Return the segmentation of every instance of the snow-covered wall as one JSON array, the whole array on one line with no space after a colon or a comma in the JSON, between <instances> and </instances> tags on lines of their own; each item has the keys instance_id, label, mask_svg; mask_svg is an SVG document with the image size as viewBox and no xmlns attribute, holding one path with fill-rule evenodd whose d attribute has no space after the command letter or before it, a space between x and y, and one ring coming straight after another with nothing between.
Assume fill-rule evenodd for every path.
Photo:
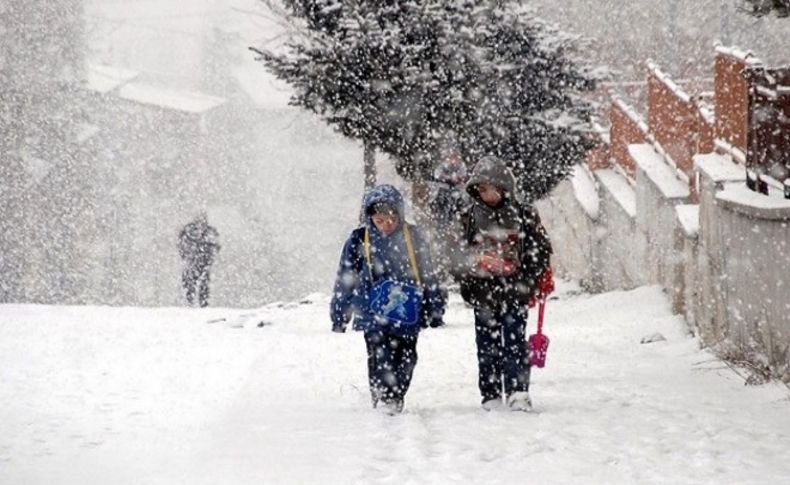
<instances>
[{"instance_id":1,"label":"snow-covered wall","mask_svg":"<svg viewBox=\"0 0 790 485\"><path fill-rule=\"evenodd\" d=\"M700 175L700 200L699 221L700 229L698 243L698 257L699 307L695 313L697 325L704 340L708 342L719 342L725 337L726 306L725 289L721 279L724 274L722 266L723 258L722 254L720 221L716 209L715 193L728 183L743 183L745 174L734 169L731 163L726 163L717 155L695 155L695 169Z\"/></svg>"},{"instance_id":2,"label":"snow-covered wall","mask_svg":"<svg viewBox=\"0 0 790 485\"><path fill-rule=\"evenodd\" d=\"M721 282L724 303L722 321L724 342L736 356L742 355L761 366L773 368L777 374L790 378L790 270L790 200L764 196L751 191L742 183L725 185L713 194L712 218L717 220L711 257L720 258L715 267L722 271L717 276ZM700 230L704 233L710 229L703 225Z\"/></svg>"},{"instance_id":3,"label":"snow-covered wall","mask_svg":"<svg viewBox=\"0 0 790 485\"><path fill-rule=\"evenodd\" d=\"M542 220L550 235L555 253L552 262L557 273L567 278L578 280L582 286L591 291L601 291L602 286L600 281L598 251L593 248L597 245L596 217L589 212L589 207L585 207L584 198L577 195L576 187L570 179L558 185L548 198L541 200L537 204ZM590 185L594 200L598 201L593 183L580 167L576 172L573 178L580 178Z\"/></svg>"},{"instance_id":4,"label":"snow-covered wall","mask_svg":"<svg viewBox=\"0 0 790 485\"><path fill-rule=\"evenodd\" d=\"M675 205L687 203L690 195L688 186L676 178L674 171L649 144L629 145L629 153L634 160L637 167L636 182L636 217L638 234L646 240L644 262L648 273L647 278L650 283L659 284L666 289L672 298L680 290L678 278L681 252L676 243L676 232L679 230L675 210ZM640 256L637 251L636 258Z\"/></svg>"},{"instance_id":5,"label":"snow-covered wall","mask_svg":"<svg viewBox=\"0 0 790 485\"><path fill-rule=\"evenodd\" d=\"M647 274L643 265L636 262L642 260L647 249L646 238L637 228L635 190L623 176L611 169L603 169L594 172L600 190L602 223L607 229L597 231L607 237L601 237L601 277L606 287L617 288L630 288L647 284Z\"/></svg>"},{"instance_id":6,"label":"snow-covered wall","mask_svg":"<svg viewBox=\"0 0 790 485\"><path fill-rule=\"evenodd\" d=\"M675 312L684 315L691 331L698 332L706 344L729 356L748 360L784 378L790 377L790 201L776 197L768 197L749 191L743 183L743 174L728 156L713 154L695 156L695 170L699 174L700 204L688 204L689 188L673 176L673 171L649 145L637 144L628 146L637 168L636 184L631 188L623 174L610 169L595 170L594 193L598 203L590 202L590 193L584 193L578 180L564 181L539 207L555 248L553 263L566 275L583 280L592 291L606 291L648 284L660 285L670 298ZM577 170L573 179L589 177L586 170ZM594 213L588 209L592 206L598 207Z\"/></svg>"}]
</instances>

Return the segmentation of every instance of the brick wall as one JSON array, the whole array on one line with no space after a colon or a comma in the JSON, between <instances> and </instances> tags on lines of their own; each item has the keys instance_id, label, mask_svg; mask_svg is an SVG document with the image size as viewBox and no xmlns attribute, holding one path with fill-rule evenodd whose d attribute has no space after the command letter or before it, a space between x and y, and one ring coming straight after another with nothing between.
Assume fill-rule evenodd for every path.
<instances>
[{"instance_id":1,"label":"brick wall","mask_svg":"<svg viewBox=\"0 0 790 485\"><path fill-rule=\"evenodd\" d=\"M781 174L790 173L790 162L784 162L777 168L776 160L790 152L790 131L780 127L790 119L790 69L764 69L761 62L749 54L733 49L718 47L714 68L712 107L706 105L701 96L688 93L650 61L646 81L646 114L644 118L622 98L613 98L609 107L609 137L600 137L600 143L587 154L587 164L593 170L609 167L612 162L620 167L633 180L635 168L627 153L627 145L635 143L652 143L655 148L689 185L692 201L696 203L698 196L692 158L696 153L710 153L717 149L731 154L736 162L763 165L767 173L771 166Z\"/></svg>"},{"instance_id":2,"label":"brick wall","mask_svg":"<svg viewBox=\"0 0 790 485\"><path fill-rule=\"evenodd\" d=\"M748 120L747 154L746 161L747 166L757 168L761 172L774 178L780 183L790 177L790 68L775 68L751 67L744 72L744 77L749 85L749 102L750 108Z\"/></svg>"},{"instance_id":3,"label":"brick wall","mask_svg":"<svg viewBox=\"0 0 790 485\"><path fill-rule=\"evenodd\" d=\"M563 186L540 207L550 233L555 233L556 261L566 274L588 282L590 290L601 291L659 283L671 297L674 311L684 314L692 331L698 331L703 343L726 358L736 358L790 382L790 305L787 298L786 269L790 261L790 202L776 197L767 205L746 188L744 163L758 173L775 178L780 188L790 174L790 68L768 69L747 53L717 47L714 95L699 96L685 91L653 65L649 66L646 82L646 118L619 97L609 102L609 135L595 131L601 143L587 155L587 164L593 171L598 199L591 202L588 191L577 190L579 179ZM595 205L594 217L586 208Z\"/></svg>"},{"instance_id":4,"label":"brick wall","mask_svg":"<svg viewBox=\"0 0 790 485\"><path fill-rule=\"evenodd\" d=\"M747 126L749 107L748 97L749 87L742 74L744 69L758 61L750 59L750 55L741 53L735 50L718 47L714 67L714 81L715 129L716 137L745 153L747 145Z\"/></svg>"},{"instance_id":5,"label":"brick wall","mask_svg":"<svg viewBox=\"0 0 790 485\"><path fill-rule=\"evenodd\" d=\"M612 158L609 140L609 135L605 129L596 123L594 126L595 130L593 137L595 144L595 146L587 152L585 161L591 170L605 169L610 167Z\"/></svg>"},{"instance_id":6,"label":"brick wall","mask_svg":"<svg viewBox=\"0 0 790 485\"><path fill-rule=\"evenodd\" d=\"M648 120L649 132L655 144L662 149L668 159L667 162L674 165L677 170L685 176L690 186L692 201L697 201L697 189L694 175L692 158L694 154L711 152L714 147L714 133L715 129L713 115L694 98L677 85L656 66L649 62L647 79L648 105Z\"/></svg>"},{"instance_id":7,"label":"brick wall","mask_svg":"<svg viewBox=\"0 0 790 485\"><path fill-rule=\"evenodd\" d=\"M697 144L697 124L696 107L691 101L691 97L664 76L657 67L650 65L647 78L648 94L648 126L655 140L665 150L666 154L676 165L678 169L687 175L691 174L692 163L691 159Z\"/></svg>"},{"instance_id":8,"label":"brick wall","mask_svg":"<svg viewBox=\"0 0 790 485\"><path fill-rule=\"evenodd\" d=\"M630 106L620 99L615 99L612 103L610 111L610 144L611 156L614 162L621 167L630 178L634 179L636 172L636 168L633 162L629 157L627 148L629 144L638 143L644 143L647 139L647 127Z\"/></svg>"}]
</instances>

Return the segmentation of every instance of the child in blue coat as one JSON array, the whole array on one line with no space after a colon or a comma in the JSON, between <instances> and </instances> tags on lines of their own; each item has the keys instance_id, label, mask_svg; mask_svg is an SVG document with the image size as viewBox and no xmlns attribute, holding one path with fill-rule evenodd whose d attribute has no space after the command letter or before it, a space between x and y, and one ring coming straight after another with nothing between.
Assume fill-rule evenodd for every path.
<instances>
[{"instance_id":1,"label":"child in blue coat","mask_svg":"<svg viewBox=\"0 0 790 485\"><path fill-rule=\"evenodd\" d=\"M399 414L403 408L404 397L409 387L417 359L416 343L420 329L428 326L437 327L442 325L445 302L437 281L428 246L417 228L405 222L403 197L392 185L380 185L371 190L363 200L364 224L352 232L343 248L330 309L334 332L344 332L349 321L354 317L354 329L363 331L367 348L369 383L374 408L381 402L383 410L389 414Z\"/></svg>"}]
</instances>

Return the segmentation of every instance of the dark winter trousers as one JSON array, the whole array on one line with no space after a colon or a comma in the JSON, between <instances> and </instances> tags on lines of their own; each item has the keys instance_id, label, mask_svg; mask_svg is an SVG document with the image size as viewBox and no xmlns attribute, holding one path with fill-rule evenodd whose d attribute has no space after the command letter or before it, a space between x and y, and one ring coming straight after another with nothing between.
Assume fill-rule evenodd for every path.
<instances>
[{"instance_id":1,"label":"dark winter trousers","mask_svg":"<svg viewBox=\"0 0 790 485\"><path fill-rule=\"evenodd\" d=\"M405 395L409 387L417 360L417 335L401 337L385 333L379 330L364 331L368 357L368 369L370 390L374 405L377 401L402 403Z\"/></svg>"},{"instance_id":2,"label":"dark winter trousers","mask_svg":"<svg viewBox=\"0 0 790 485\"><path fill-rule=\"evenodd\" d=\"M484 402L490 399L502 398L503 382L505 397L517 391L529 391L530 369L526 337L527 307L522 307L517 309L502 309L474 308L477 351L479 370L479 388Z\"/></svg>"},{"instance_id":3,"label":"dark winter trousers","mask_svg":"<svg viewBox=\"0 0 790 485\"><path fill-rule=\"evenodd\" d=\"M210 277L209 272L209 265L187 265L182 274L182 282L186 292L186 299L189 305L193 305L196 292L197 294L200 307L204 307L208 306Z\"/></svg>"}]
</instances>

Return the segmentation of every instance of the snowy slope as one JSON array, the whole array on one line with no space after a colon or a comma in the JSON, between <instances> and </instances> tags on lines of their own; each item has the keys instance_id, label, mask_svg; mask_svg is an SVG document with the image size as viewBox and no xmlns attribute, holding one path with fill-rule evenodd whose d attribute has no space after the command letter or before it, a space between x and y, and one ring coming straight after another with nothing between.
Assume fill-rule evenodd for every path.
<instances>
[{"instance_id":1,"label":"snowy slope","mask_svg":"<svg viewBox=\"0 0 790 485\"><path fill-rule=\"evenodd\" d=\"M684 333L685 323L670 314L665 298L656 286L589 297L563 284L560 300L549 303L547 331L552 340L546 369L534 371L532 392L538 413L486 413L478 408L472 313L454 298L447 316L448 328L424 331L418 347L420 359L403 416L383 416L369 409L362 335L329 333L326 296L314 295L299 303L273 305L251 312L221 309L200 310L0 305L0 484L57 484L446 483L789 483L790 405L787 388L775 385L745 387L741 378L698 347L698 341ZM640 338L660 331L667 340L642 346Z\"/></svg>"}]
</instances>

